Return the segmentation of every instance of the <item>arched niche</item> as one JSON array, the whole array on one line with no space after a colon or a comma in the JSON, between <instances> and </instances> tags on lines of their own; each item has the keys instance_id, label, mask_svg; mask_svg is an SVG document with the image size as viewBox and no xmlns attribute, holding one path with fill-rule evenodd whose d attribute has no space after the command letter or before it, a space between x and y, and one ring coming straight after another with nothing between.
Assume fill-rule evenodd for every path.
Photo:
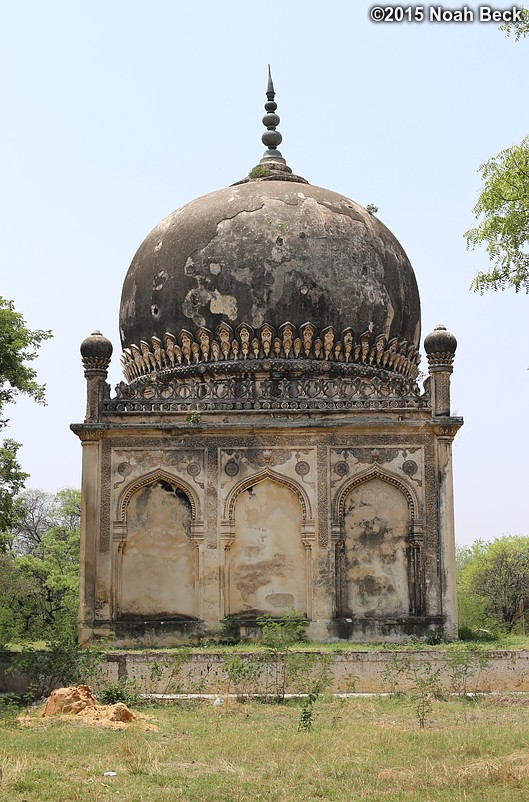
<instances>
[{"instance_id":1,"label":"arched niche","mask_svg":"<svg viewBox=\"0 0 529 802\"><path fill-rule=\"evenodd\" d=\"M118 504L120 519L114 525L114 617L151 619L170 618L195 619L199 617L199 596L201 527L197 520L199 505L195 494L187 484L163 471L155 471L137 480L122 491Z\"/></svg>"},{"instance_id":2,"label":"arched niche","mask_svg":"<svg viewBox=\"0 0 529 802\"><path fill-rule=\"evenodd\" d=\"M311 507L306 493L293 481L268 469L243 481L232 492L225 503L225 518L223 522L223 540L225 552L224 614L268 614L274 617L280 617L290 610L295 609L311 618L312 577L311 547L314 537L314 525L310 515Z\"/></svg>"},{"instance_id":3,"label":"arched niche","mask_svg":"<svg viewBox=\"0 0 529 802\"><path fill-rule=\"evenodd\" d=\"M343 487L335 500L333 526L336 544L337 588L337 615L360 619L382 619L405 618L424 614L424 586L422 553L423 539L421 525L417 518L418 504L414 491L398 478L377 466L354 478Z\"/></svg>"}]
</instances>

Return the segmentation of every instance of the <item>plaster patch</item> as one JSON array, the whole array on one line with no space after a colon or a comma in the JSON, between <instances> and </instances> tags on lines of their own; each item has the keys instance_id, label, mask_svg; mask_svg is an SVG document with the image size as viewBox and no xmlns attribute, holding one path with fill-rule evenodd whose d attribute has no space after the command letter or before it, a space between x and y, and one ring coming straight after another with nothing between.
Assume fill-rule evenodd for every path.
<instances>
[{"instance_id":1,"label":"plaster patch","mask_svg":"<svg viewBox=\"0 0 529 802\"><path fill-rule=\"evenodd\" d=\"M185 316L193 321L198 326L204 326L206 322L204 317L200 314L199 309L207 304L211 297L210 293L202 288L196 288L188 292L182 303L182 310Z\"/></svg>"},{"instance_id":2,"label":"plaster patch","mask_svg":"<svg viewBox=\"0 0 529 802\"><path fill-rule=\"evenodd\" d=\"M162 289L164 285L167 280L168 276L167 272L164 270L160 270L153 278L153 290L157 291Z\"/></svg>"},{"instance_id":3,"label":"plaster patch","mask_svg":"<svg viewBox=\"0 0 529 802\"><path fill-rule=\"evenodd\" d=\"M215 288L210 301L210 311L214 314L224 314L231 320L236 320L237 316L237 301L235 297L231 295L223 295Z\"/></svg>"},{"instance_id":4,"label":"plaster patch","mask_svg":"<svg viewBox=\"0 0 529 802\"><path fill-rule=\"evenodd\" d=\"M283 609L293 608L294 604L294 595L287 593L274 593L266 596L265 598L268 603L272 606L276 608Z\"/></svg>"}]
</instances>

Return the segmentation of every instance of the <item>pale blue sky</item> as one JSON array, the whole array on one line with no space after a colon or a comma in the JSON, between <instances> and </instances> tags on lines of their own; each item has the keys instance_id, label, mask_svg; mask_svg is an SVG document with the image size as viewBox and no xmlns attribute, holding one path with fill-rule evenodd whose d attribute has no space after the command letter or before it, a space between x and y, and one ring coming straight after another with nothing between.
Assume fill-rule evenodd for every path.
<instances>
[{"instance_id":1,"label":"pale blue sky","mask_svg":"<svg viewBox=\"0 0 529 802\"><path fill-rule=\"evenodd\" d=\"M281 149L293 170L313 183L380 207L378 215L400 240L414 265L421 293L424 335L441 321L459 338L453 381L453 409L466 418L455 444L457 539L461 544L509 533L529 534L527 520L528 396L527 295L510 292L476 296L467 289L478 266L487 264L484 256L466 251L463 233L474 221L471 213L479 188L478 164L528 135L527 88L529 39L516 44L491 24L374 24L363 2L295 0L274 5L249 2L89 1L3 3L0 30L0 67L3 106L0 231L1 294L13 300L32 328L52 328L55 338L44 346L36 366L48 389L48 406L42 409L25 400L9 410L9 435L22 442L21 459L31 475L27 485L52 491L80 483L81 447L68 425L84 418L85 388L78 344L96 327L114 342L115 354L109 374L113 386L120 380L118 314L122 282L137 247L152 227L174 209L192 199L243 178L262 156L261 131L267 63L271 61L284 140Z\"/></svg>"}]
</instances>

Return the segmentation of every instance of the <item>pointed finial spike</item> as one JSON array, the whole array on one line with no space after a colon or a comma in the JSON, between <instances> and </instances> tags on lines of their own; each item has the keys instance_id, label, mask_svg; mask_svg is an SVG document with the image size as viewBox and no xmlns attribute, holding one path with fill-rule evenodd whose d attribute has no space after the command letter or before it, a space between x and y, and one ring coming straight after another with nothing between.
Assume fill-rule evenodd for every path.
<instances>
[{"instance_id":1,"label":"pointed finial spike","mask_svg":"<svg viewBox=\"0 0 529 802\"><path fill-rule=\"evenodd\" d=\"M275 92L272 79L270 65L268 65L268 80L266 93L267 101L265 104L265 111L267 112L263 118L263 123L268 130L262 136L262 141L268 148L264 154L261 163L272 160L284 164L286 164L278 148L282 140L282 136L276 128L280 121L280 117L276 114L277 104L275 101Z\"/></svg>"},{"instance_id":2,"label":"pointed finial spike","mask_svg":"<svg viewBox=\"0 0 529 802\"><path fill-rule=\"evenodd\" d=\"M266 94L269 100L273 100L275 96L275 92L272 78L270 64L268 66L268 80Z\"/></svg>"},{"instance_id":3,"label":"pointed finial spike","mask_svg":"<svg viewBox=\"0 0 529 802\"><path fill-rule=\"evenodd\" d=\"M282 134L276 129L281 120L277 112L277 104L275 100L275 93L270 64L268 64L268 75L266 92L265 113L262 120L266 130L262 135L261 140L267 149L264 153L259 163L249 173L247 178L242 183L248 180L290 180L302 183L309 183L300 176L294 176L278 148L282 141Z\"/></svg>"}]
</instances>

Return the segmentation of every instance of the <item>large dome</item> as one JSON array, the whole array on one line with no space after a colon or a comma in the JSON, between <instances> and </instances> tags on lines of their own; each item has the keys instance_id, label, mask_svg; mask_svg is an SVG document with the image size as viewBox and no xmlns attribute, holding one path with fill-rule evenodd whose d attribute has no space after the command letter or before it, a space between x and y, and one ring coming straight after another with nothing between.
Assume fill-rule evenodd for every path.
<instances>
[{"instance_id":1,"label":"large dome","mask_svg":"<svg viewBox=\"0 0 529 802\"><path fill-rule=\"evenodd\" d=\"M260 371L294 358L312 362L323 359L326 370L343 371L338 363L363 363L364 368L395 370L413 379L417 372L420 331L420 300L414 273L406 254L391 232L371 213L347 197L309 184L290 170L276 146L281 142L273 86L270 78L263 121L267 129L261 140L269 147L259 165L243 181L190 202L164 219L146 238L135 255L124 282L120 312L120 330L126 379L132 380L163 372L165 381L176 371L187 375L206 370L204 363L224 372L246 370Z\"/></svg>"},{"instance_id":2,"label":"large dome","mask_svg":"<svg viewBox=\"0 0 529 802\"><path fill-rule=\"evenodd\" d=\"M124 283L120 314L120 330L123 348L171 332L178 335L182 329L195 332L202 326L213 332L222 321L234 328L245 322L257 331L265 322L277 329L288 320L297 327L309 320L320 330L332 325L339 333L349 326L358 336L366 330L418 344L420 335L420 300L414 273L406 254L391 232L381 222L354 201L328 190L292 181L258 179L224 189L192 201L163 220L147 237L135 255Z\"/></svg>"}]
</instances>

